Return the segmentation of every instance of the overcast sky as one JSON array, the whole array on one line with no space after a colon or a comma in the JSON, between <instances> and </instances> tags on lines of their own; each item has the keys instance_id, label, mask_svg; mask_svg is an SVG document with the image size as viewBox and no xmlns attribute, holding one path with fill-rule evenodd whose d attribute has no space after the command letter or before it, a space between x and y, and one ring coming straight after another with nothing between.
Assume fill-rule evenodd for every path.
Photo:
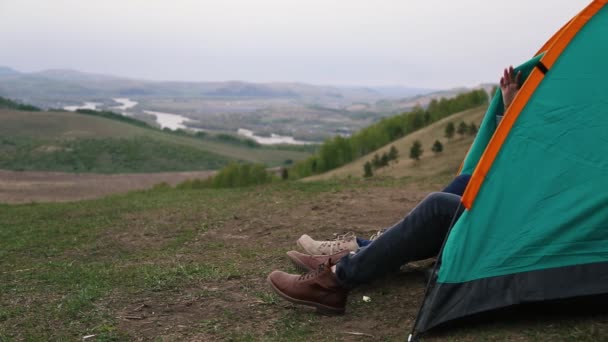
<instances>
[{"instance_id":1,"label":"overcast sky","mask_svg":"<svg viewBox=\"0 0 608 342\"><path fill-rule=\"evenodd\" d=\"M297 81L318 84L357 85L400 85L441 88L498 81L502 67L526 61L559 28L588 4L589 0L261 0L0 0L0 64L22 71L35 71L52 68L66 68L84 71L158 80L216 81L220 80L273 81Z\"/></svg>"}]
</instances>

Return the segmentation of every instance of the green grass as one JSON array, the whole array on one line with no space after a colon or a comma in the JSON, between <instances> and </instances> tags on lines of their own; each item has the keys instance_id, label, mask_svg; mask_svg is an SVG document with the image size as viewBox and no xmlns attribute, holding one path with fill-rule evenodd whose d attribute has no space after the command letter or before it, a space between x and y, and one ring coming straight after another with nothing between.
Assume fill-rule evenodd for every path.
<instances>
[{"instance_id":1,"label":"green grass","mask_svg":"<svg viewBox=\"0 0 608 342\"><path fill-rule=\"evenodd\" d=\"M249 146L170 133L121 121L98 116L66 112L31 112L0 109L0 168L15 170L57 171L110 173L127 172L183 171L209 169L218 169L232 161L258 162L271 166L281 165L288 160L298 160L308 156L309 152L298 150Z\"/></svg>"},{"instance_id":2,"label":"green grass","mask_svg":"<svg viewBox=\"0 0 608 342\"><path fill-rule=\"evenodd\" d=\"M238 189L181 190L160 186L155 189L83 202L15 205L0 205L0 340L80 340L84 335L95 334L99 340L131 340L143 337L184 340L290 341L353 339L344 331L360 331L373 334L378 340L403 340L420 301L424 283L413 275L407 273L354 292L349 300L348 312L345 316L326 317L289 305L270 291L264 280L267 274L278 267L293 272L283 255L298 235L328 224L326 235L367 220L367 213L347 208L362 196L378 194L368 205L374 210L383 210L381 198L403 196L403 188L409 186L406 179L377 179L369 181L280 182L268 185ZM553 341L565 336L570 339L592 341L608 333L606 315L597 317L566 317L555 320L538 317L528 321L506 318L499 323L478 324L472 328L450 330L429 336L428 341L473 341L494 340ZM373 305L361 301L361 295L371 296ZM345 227L333 226L329 222L341 222ZM145 303L146 308L131 312ZM387 221L380 216L375 221ZM134 321L124 316L136 316Z\"/></svg>"},{"instance_id":3,"label":"green grass","mask_svg":"<svg viewBox=\"0 0 608 342\"><path fill-rule=\"evenodd\" d=\"M183 171L205 169L216 169L228 164L230 159L192 147L168 143L143 136L132 138L113 138L48 141L23 138L17 139L4 138L0 139L0 168L22 170L43 170L73 172L93 172L100 173L133 172Z\"/></svg>"}]
</instances>

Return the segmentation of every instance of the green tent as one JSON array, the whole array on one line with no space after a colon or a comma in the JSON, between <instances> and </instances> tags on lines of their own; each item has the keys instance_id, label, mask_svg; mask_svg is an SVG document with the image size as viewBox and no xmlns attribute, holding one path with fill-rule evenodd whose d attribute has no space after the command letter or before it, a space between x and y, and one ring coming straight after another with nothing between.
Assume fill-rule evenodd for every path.
<instances>
[{"instance_id":1,"label":"green tent","mask_svg":"<svg viewBox=\"0 0 608 342\"><path fill-rule=\"evenodd\" d=\"M495 115L502 112L503 102L499 91L493 99L475 140L464 162L461 172L473 175L461 200L466 209L450 230L436 264L413 330L414 337L446 321L489 310L523 303L608 293L608 11L607 0L595 0L550 39L532 59L518 67L526 79L516 98L496 128Z\"/></svg>"}]
</instances>

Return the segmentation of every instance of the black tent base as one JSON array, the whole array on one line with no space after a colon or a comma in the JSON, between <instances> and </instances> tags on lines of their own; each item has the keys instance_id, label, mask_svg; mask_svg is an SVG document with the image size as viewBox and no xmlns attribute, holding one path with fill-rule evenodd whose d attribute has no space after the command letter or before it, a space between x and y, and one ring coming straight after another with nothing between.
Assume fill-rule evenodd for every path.
<instances>
[{"instance_id":1,"label":"black tent base","mask_svg":"<svg viewBox=\"0 0 608 342\"><path fill-rule=\"evenodd\" d=\"M608 320L608 294L597 295L520 304L463 317L440 324L429 331L412 337L411 341L418 341L420 337L447 337L459 332L471 330L481 330L481 328L498 324L520 330L525 330L532 324L537 325L541 324L554 325L564 321L597 319L598 316Z\"/></svg>"}]
</instances>

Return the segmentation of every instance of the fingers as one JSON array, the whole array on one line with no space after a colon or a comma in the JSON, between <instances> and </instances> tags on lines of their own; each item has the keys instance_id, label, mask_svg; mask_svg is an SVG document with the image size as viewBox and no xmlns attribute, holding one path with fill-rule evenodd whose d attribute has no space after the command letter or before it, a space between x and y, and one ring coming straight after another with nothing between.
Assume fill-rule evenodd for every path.
<instances>
[{"instance_id":1,"label":"fingers","mask_svg":"<svg viewBox=\"0 0 608 342\"><path fill-rule=\"evenodd\" d=\"M515 70L513 66L509 67L504 69L503 76L500 81L500 86L506 86L510 84L515 84L519 86L520 85L521 77L521 71L517 71L515 74Z\"/></svg>"}]
</instances>

